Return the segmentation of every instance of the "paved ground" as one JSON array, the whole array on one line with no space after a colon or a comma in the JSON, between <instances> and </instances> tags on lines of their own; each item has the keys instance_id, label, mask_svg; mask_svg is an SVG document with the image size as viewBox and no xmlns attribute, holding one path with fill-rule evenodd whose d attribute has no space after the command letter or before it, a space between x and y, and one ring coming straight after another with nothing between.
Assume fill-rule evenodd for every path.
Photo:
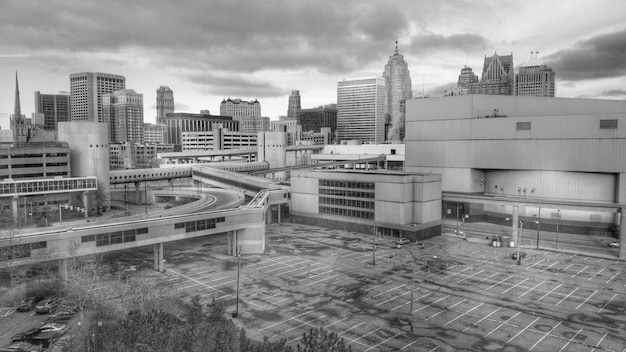
<instances>
[{"instance_id":1,"label":"paved ground","mask_svg":"<svg viewBox=\"0 0 626 352\"><path fill-rule=\"evenodd\" d=\"M356 351L456 351L465 350L492 351L626 351L626 264L622 261L566 253L526 250L528 257L519 266L511 259L512 249L496 248L450 236L442 236L424 242L423 247L413 244L401 249L392 248L388 238L377 241L377 250L373 253L371 238L360 234L303 225L284 224L267 226L267 254L241 256L239 315L237 320L253 338L285 339L294 345L309 328L322 326L339 334ZM237 258L226 256L225 239L222 235L165 247L166 271L159 279L185 297L200 295L204 303L214 299L223 300L233 312L236 308Z\"/></svg>"}]
</instances>

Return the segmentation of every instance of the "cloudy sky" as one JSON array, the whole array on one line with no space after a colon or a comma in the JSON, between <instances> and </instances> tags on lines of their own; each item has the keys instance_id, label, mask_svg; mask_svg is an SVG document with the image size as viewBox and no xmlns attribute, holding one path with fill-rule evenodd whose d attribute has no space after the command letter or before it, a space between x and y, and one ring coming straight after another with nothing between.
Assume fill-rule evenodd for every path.
<instances>
[{"instance_id":1,"label":"cloudy sky","mask_svg":"<svg viewBox=\"0 0 626 352\"><path fill-rule=\"evenodd\" d=\"M283 0L113 0L101 1L79 0L0 0L0 126L7 129L14 104L15 70L19 73L22 112L29 117L34 110L33 92L52 93L69 90L69 74L84 71L120 74L126 77L127 87L143 94L145 122L154 122L156 93L159 86L166 85L173 89L177 112L199 112L202 108L218 115L221 99L230 97L261 101L263 115L273 119L286 114L289 91L300 89L303 109L336 102L336 81L347 78L381 75L396 40L409 65L415 94L439 95L454 85L463 65L471 66L479 76L485 55L513 53L515 68L529 60L531 51L539 51L539 59L557 72L557 96L614 99L626 99L626 2L622 0L507 1L449 0Z\"/></svg>"}]
</instances>

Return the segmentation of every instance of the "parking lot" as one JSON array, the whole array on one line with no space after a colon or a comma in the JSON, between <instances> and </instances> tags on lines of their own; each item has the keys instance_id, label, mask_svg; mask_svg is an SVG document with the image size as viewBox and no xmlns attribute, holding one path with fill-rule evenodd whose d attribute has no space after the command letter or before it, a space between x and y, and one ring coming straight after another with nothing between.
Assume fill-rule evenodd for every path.
<instances>
[{"instance_id":1,"label":"parking lot","mask_svg":"<svg viewBox=\"0 0 626 352\"><path fill-rule=\"evenodd\" d=\"M376 239L375 253L371 237L339 230L292 224L268 225L266 255L243 255L241 259L238 321L253 338L285 339L294 346L308 328L322 326L338 334L356 351L457 351L461 350L542 351L626 351L626 279L625 262L582 255L526 250L528 256L518 265L511 258L514 249L496 248L450 236L443 236L425 241L423 246L412 244L400 249L393 248L394 242L388 238ZM225 238L215 237L197 240L173 250L166 249L166 271L160 280L183 296L201 295L201 302L208 303L213 299L222 300L231 312L236 311L237 258L225 256Z\"/></svg>"}]
</instances>

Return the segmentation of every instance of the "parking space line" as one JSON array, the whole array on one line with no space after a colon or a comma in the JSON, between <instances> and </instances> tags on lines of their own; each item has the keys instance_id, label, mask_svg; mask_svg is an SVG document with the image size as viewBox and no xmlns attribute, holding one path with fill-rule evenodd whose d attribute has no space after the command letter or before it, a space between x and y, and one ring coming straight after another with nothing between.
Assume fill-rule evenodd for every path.
<instances>
[{"instance_id":1,"label":"parking space line","mask_svg":"<svg viewBox=\"0 0 626 352\"><path fill-rule=\"evenodd\" d=\"M473 287L475 285L483 282L490 279L495 276L499 274L499 272L497 272L493 274L472 284Z\"/></svg>"},{"instance_id":2,"label":"parking space line","mask_svg":"<svg viewBox=\"0 0 626 352\"><path fill-rule=\"evenodd\" d=\"M455 282L455 284L458 284L465 280L469 279L485 271L486 270L482 270L478 272L477 272L474 274L461 279L461 280Z\"/></svg>"},{"instance_id":3,"label":"parking space line","mask_svg":"<svg viewBox=\"0 0 626 352\"><path fill-rule=\"evenodd\" d=\"M497 286L502 283L515 276L513 275L510 276L494 284L486 289L485 290L487 291L496 286Z\"/></svg>"},{"instance_id":4,"label":"parking space line","mask_svg":"<svg viewBox=\"0 0 626 352\"><path fill-rule=\"evenodd\" d=\"M446 326L460 318L467 314L468 314L474 310L484 305L484 302L483 302L467 311L464 313L460 315L459 315L446 323L446 324L443 325Z\"/></svg>"},{"instance_id":5,"label":"parking space line","mask_svg":"<svg viewBox=\"0 0 626 352\"><path fill-rule=\"evenodd\" d=\"M397 334L383 341L378 344L371 347L365 350L365 352L369 351L380 346L384 344L388 341L397 337L404 334L402 331L401 333L397 333Z\"/></svg>"},{"instance_id":6,"label":"parking space line","mask_svg":"<svg viewBox=\"0 0 626 352\"><path fill-rule=\"evenodd\" d=\"M589 296L579 305L576 307L576 311L577 310L588 301L591 297L595 295L598 291L597 290L595 291Z\"/></svg>"},{"instance_id":7,"label":"parking space line","mask_svg":"<svg viewBox=\"0 0 626 352\"><path fill-rule=\"evenodd\" d=\"M579 289L581 287L577 287L576 289L566 296L560 301L554 306L557 306L569 297Z\"/></svg>"},{"instance_id":8,"label":"parking space line","mask_svg":"<svg viewBox=\"0 0 626 352\"><path fill-rule=\"evenodd\" d=\"M543 284L544 282L545 284L545 280L543 281L542 281L536 285L532 288L528 290L518 297L520 298L527 294L531 292L539 286Z\"/></svg>"},{"instance_id":9,"label":"parking space line","mask_svg":"<svg viewBox=\"0 0 626 352\"><path fill-rule=\"evenodd\" d=\"M540 298L536 301L540 301L544 298L553 292L557 289L563 285L561 284L559 284L559 285L555 287L551 290L545 294Z\"/></svg>"},{"instance_id":10,"label":"parking space line","mask_svg":"<svg viewBox=\"0 0 626 352\"><path fill-rule=\"evenodd\" d=\"M340 319L334 322L323 326L325 329L329 327L345 320L349 318L347 317ZM300 336L298 337L293 339L287 342L288 345L301 339L302 339L302 336Z\"/></svg>"},{"instance_id":11,"label":"parking space line","mask_svg":"<svg viewBox=\"0 0 626 352\"><path fill-rule=\"evenodd\" d=\"M378 294L374 296L368 298L364 300L364 302L377 297L388 292L393 291L402 287L406 286L406 284L403 284L394 288L389 289Z\"/></svg>"},{"instance_id":12,"label":"parking space line","mask_svg":"<svg viewBox=\"0 0 626 352\"><path fill-rule=\"evenodd\" d=\"M451 306L446 309L442 310L435 314L425 319L424 321L426 321L446 311L450 311L455 307L464 302L468 300L467 299L463 299L463 300Z\"/></svg>"},{"instance_id":13,"label":"parking space line","mask_svg":"<svg viewBox=\"0 0 626 352\"><path fill-rule=\"evenodd\" d=\"M216 290L215 287L222 286L232 283L236 282L236 280L227 281L222 283L212 285L208 285L208 283L212 282L217 280L213 280L206 283L197 283L179 288L175 289L180 291L195 287L200 285L204 285L206 287ZM227 292L219 291L225 293Z\"/></svg>"},{"instance_id":14,"label":"parking space line","mask_svg":"<svg viewBox=\"0 0 626 352\"><path fill-rule=\"evenodd\" d=\"M391 309L391 311L398 309L408 304L410 304L410 301L408 301L396 307ZM433 294L433 292L430 292L416 299L418 301Z\"/></svg>"},{"instance_id":15,"label":"parking space line","mask_svg":"<svg viewBox=\"0 0 626 352\"><path fill-rule=\"evenodd\" d=\"M306 277L299 280L298 281L298 282L302 281L318 276L333 272L336 270L332 269L321 273L315 274L311 276ZM312 270L311 272L313 272Z\"/></svg>"},{"instance_id":16,"label":"parking space line","mask_svg":"<svg viewBox=\"0 0 626 352\"><path fill-rule=\"evenodd\" d=\"M556 262L555 262L552 264L546 267L541 270L540 271L540 272L544 272L546 270L559 263L557 260Z\"/></svg>"},{"instance_id":17,"label":"parking space line","mask_svg":"<svg viewBox=\"0 0 626 352\"><path fill-rule=\"evenodd\" d=\"M610 303L617 295L618 294L614 294L612 298L599 309L598 312L599 314L609 303L610 305Z\"/></svg>"},{"instance_id":18,"label":"parking space line","mask_svg":"<svg viewBox=\"0 0 626 352\"><path fill-rule=\"evenodd\" d=\"M268 326L257 331L259 331L260 332L268 329L281 324L297 318L301 316L305 315L313 311L308 311L306 312L305 312L290 318L276 323Z\"/></svg>"},{"instance_id":19,"label":"parking space line","mask_svg":"<svg viewBox=\"0 0 626 352\"><path fill-rule=\"evenodd\" d=\"M287 266L289 268L295 267L297 271L297 269L302 269L302 267L296 267L299 265L305 263L310 262L310 260L307 260L293 264L285 264L285 266ZM268 274L273 272L285 269L284 267L280 267L280 268L269 270L264 272Z\"/></svg>"},{"instance_id":20,"label":"parking space line","mask_svg":"<svg viewBox=\"0 0 626 352\"><path fill-rule=\"evenodd\" d=\"M346 345L350 345L352 343L357 343L365 347L369 347L364 343L357 341L360 340L362 338L367 336L383 328L378 328L377 330L371 331L366 334L355 339L351 339L346 337L343 338L349 341Z\"/></svg>"},{"instance_id":21,"label":"parking space line","mask_svg":"<svg viewBox=\"0 0 626 352\"><path fill-rule=\"evenodd\" d=\"M317 327L315 325L311 324L312 322L323 319L327 315L323 315L321 316L313 319L309 322L306 322L299 319L294 320L302 324L293 326L292 328L285 330L284 330L279 333L275 334L270 338L274 338L288 332L299 328L306 325L313 327Z\"/></svg>"},{"instance_id":22,"label":"parking space line","mask_svg":"<svg viewBox=\"0 0 626 352\"><path fill-rule=\"evenodd\" d=\"M543 259L541 260L537 262L536 262L530 266L529 266L524 269L528 270L530 268L534 267L534 266L539 264L546 260L547 259Z\"/></svg>"},{"instance_id":23,"label":"parking space line","mask_svg":"<svg viewBox=\"0 0 626 352\"><path fill-rule=\"evenodd\" d=\"M542 336L534 345L529 348L529 351L533 350L539 343L553 331L563 322L561 321L559 321L559 322Z\"/></svg>"},{"instance_id":24,"label":"parking space line","mask_svg":"<svg viewBox=\"0 0 626 352\"><path fill-rule=\"evenodd\" d=\"M607 284L614 279L620 274L621 274L621 271L619 271L614 275L610 278L610 279L606 281Z\"/></svg>"},{"instance_id":25,"label":"parking space line","mask_svg":"<svg viewBox=\"0 0 626 352\"><path fill-rule=\"evenodd\" d=\"M345 330L340 333L337 334L337 336L340 336L355 328L356 328L366 323L367 322L362 322L362 323L355 325Z\"/></svg>"},{"instance_id":26,"label":"parking space line","mask_svg":"<svg viewBox=\"0 0 626 352\"><path fill-rule=\"evenodd\" d=\"M563 272L570 268L570 267L574 265L572 262L571 264L566 267L566 268L559 270Z\"/></svg>"},{"instance_id":27,"label":"parking space line","mask_svg":"<svg viewBox=\"0 0 626 352\"><path fill-rule=\"evenodd\" d=\"M585 266L584 268L578 271L578 272L571 276L572 278L576 276L588 268L589 268L589 266Z\"/></svg>"},{"instance_id":28,"label":"parking space line","mask_svg":"<svg viewBox=\"0 0 626 352\"><path fill-rule=\"evenodd\" d=\"M187 279L188 280L198 283L198 284L216 291L219 292L226 294L226 292L216 289L209 285L201 282L197 280L191 278L178 272L173 270L170 268L169 268L166 270L173 273Z\"/></svg>"},{"instance_id":29,"label":"parking space line","mask_svg":"<svg viewBox=\"0 0 626 352\"><path fill-rule=\"evenodd\" d=\"M433 302L429 303L429 304L418 309L412 312L412 314L416 313L428 307L432 306L432 305L441 301L451 296L449 295L447 295Z\"/></svg>"},{"instance_id":30,"label":"parking space line","mask_svg":"<svg viewBox=\"0 0 626 352\"><path fill-rule=\"evenodd\" d=\"M482 250L483 249L479 250L469 253L470 258L474 253L478 253L484 251Z\"/></svg>"},{"instance_id":31,"label":"parking space line","mask_svg":"<svg viewBox=\"0 0 626 352\"><path fill-rule=\"evenodd\" d=\"M603 340L607 337L608 333L607 331L599 341L598 341L590 352L594 352L598 347L600 347L601 344Z\"/></svg>"},{"instance_id":32,"label":"parking space line","mask_svg":"<svg viewBox=\"0 0 626 352\"><path fill-rule=\"evenodd\" d=\"M502 294L504 294L510 290L520 285L528 280L530 278L527 278L522 281L509 288L501 293Z\"/></svg>"},{"instance_id":33,"label":"parking space line","mask_svg":"<svg viewBox=\"0 0 626 352\"><path fill-rule=\"evenodd\" d=\"M572 337L559 351L560 352L564 350L576 337L581 332L584 330L582 328L573 336Z\"/></svg>"},{"instance_id":34,"label":"parking space line","mask_svg":"<svg viewBox=\"0 0 626 352\"><path fill-rule=\"evenodd\" d=\"M399 351L401 351L411 346L420 341L419 337L418 339L417 339L412 342L411 342L400 349Z\"/></svg>"},{"instance_id":35,"label":"parking space line","mask_svg":"<svg viewBox=\"0 0 626 352\"><path fill-rule=\"evenodd\" d=\"M344 274L340 273L333 276L321 279L317 281L312 282L305 285L306 286L308 286L321 282L334 278L338 276L342 275Z\"/></svg>"},{"instance_id":36,"label":"parking space line","mask_svg":"<svg viewBox=\"0 0 626 352\"><path fill-rule=\"evenodd\" d=\"M483 336L485 337L489 336L489 335L497 330L501 327L506 324L513 319L518 316L522 312L517 312L517 313L505 321L503 322L491 331L485 335Z\"/></svg>"},{"instance_id":37,"label":"parking space line","mask_svg":"<svg viewBox=\"0 0 626 352\"><path fill-rule=\"evenodd\" d=\"M537 322L540 318L541 317L538 317L521 330L514 336L510 338L507 342L507 344L509 343L525 331L532 325Z\"/></svg>"},{"instance_id":38,"label":"parking space line","mask_svg":"<svg viewBox=\"0 0 626 352\"><path fill-rule=\"evenodd\" d=\"M457 275L459 275L466 271L471 269L471 267L469 267L459 272L454 273L446 277L446 279L449 279ZM447 269L449 269L453 268L451 267L449 268Z\"/></svg>"}]
</instances>

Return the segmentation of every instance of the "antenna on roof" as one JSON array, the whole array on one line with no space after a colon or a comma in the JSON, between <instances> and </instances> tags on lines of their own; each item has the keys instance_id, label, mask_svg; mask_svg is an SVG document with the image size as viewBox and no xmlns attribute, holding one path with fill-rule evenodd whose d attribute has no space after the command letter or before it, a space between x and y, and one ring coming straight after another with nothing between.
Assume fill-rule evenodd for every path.
<instances>
[{"instance_id":1,"label":"antenna on roof","mask_svg":"<svg viewBox=\"0 0 626 352\"><path fill-rule=\"evenodd\" d=\"M395 54L398 54L398 42L396 39L395 44Z\"/></svg>"}]
</instances>

